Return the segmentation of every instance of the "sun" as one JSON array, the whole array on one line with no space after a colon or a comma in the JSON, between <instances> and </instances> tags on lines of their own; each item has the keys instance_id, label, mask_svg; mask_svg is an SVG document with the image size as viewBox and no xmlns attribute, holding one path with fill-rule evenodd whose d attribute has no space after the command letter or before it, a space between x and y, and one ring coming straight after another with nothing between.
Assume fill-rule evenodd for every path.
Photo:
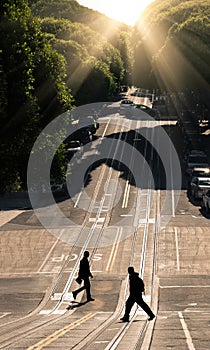
<instances>
[{"instance_id":1,"label":"sun","mask_svg":"<svg viewBox=\"0 0 210 350\"><path fill-rule=\"evenodd\" d=\"M146 7L148 5L155 0L130 0L129 2L124 0L88 0L78 0L78 2L82 5L98 11L106 15L111 18L121 22L123 22L130 25L134 25L140 15L140 14Z\"/></svg>"}]
</instances>

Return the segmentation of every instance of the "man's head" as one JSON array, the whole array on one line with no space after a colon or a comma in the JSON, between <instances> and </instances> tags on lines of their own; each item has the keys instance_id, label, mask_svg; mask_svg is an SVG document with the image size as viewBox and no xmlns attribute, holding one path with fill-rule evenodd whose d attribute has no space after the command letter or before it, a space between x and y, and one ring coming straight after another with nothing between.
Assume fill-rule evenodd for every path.
<instances>
[{"instance_id":1,"label":"man's head","mask_svg":"<svg viewBox=\"0 0 210 350\"><path fill-rule=\"evenodd\" d=\"M128 266L128 272L130 275L134 273L134 269L131 265L129 268Z\"/></svg>"},{"instance_id":2,"label":"man's head","mask_svg":"<svg viewBox=\"0 0 210 350\"><path fill-rule=\"evenodd\" d=\"M89 252L87 251L84 252L84 257L88 258L89 256Z\"/></svg>"}]
</instances>

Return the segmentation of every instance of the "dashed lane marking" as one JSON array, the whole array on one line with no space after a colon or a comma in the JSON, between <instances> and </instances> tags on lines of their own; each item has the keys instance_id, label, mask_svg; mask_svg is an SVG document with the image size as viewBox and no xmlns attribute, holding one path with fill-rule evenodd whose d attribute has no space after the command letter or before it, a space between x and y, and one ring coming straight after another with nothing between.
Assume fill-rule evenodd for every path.
<instances>
[{"instance_id":1,"label":"dashed lane marking","mask_svg":"<svg viewBox=\"0 0 210 350\"><path fill-rule=\"evenodd\" d=\"M195 348L193 344L191 336L186 323L183 316L182 312L178 312L179 318L185 335L187 344L188 345L188 349L191 350L195 350Z\"/></svg>"},{"instance_id":2,"label":"dashed lane marking","mask_svg":"<svg viewBox=\"0 0 210 350\"><path fill-rule=\"evenodd\" d=\"M66 313L68 311L66 310L56 310L52 312L52 309L48 310L42 310L38 313L41 315L45 315L54 314L62 315Z\"/></svg>"},{"instance_id":3,"label":"dashed lane marking","mask_svg":"<svg viewBox=\"0 0 210 350\"><path fill-rule=\"evenodd\" d=\"M155 218L149 218L151 219L144 218L139 220L139 225L143 225L147 223L150 224L155 224Z\"/></svg>"},{"instance_id":4,"label":"dashed lane marking","mask_svg":"<svg viewBox=\"0 0 210 350\"><path fill-rule=\"evenodd\" d=\"M96 218L89 218L89 222L104 222L105 221L105 217L98 218L94 217Z\"/></svg>"}]
</instances>

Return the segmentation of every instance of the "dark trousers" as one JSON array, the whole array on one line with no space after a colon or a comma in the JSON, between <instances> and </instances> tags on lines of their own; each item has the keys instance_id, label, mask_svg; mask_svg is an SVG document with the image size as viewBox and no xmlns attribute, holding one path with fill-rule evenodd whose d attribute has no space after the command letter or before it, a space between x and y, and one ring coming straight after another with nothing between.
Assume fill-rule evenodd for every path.
<instances>
[{"instance_id":1,"label":"dark trousers","mask_svg":"<svg viewBox=\"0 0 210 350\"><path fill-rule=\"evenodd\" d=\"M125 313L124 317L127 318L129 318L129 316L131 309L133 306L135 302L147 313L149 317L153 317L154 315L152 311L149 306L145 303L141 295L139 296L129 296L126 302Z\"/></svg>"},{"instance_id":2,"label":"dark trousers","mask_svg":"<svg viewBox=\"0 0 210 350\"><path fill-rule=\"evenodd\" d=\"M75 296L79 293L85 289L86 289L87 300L88 299L92 298L91 297L90 288L90 281L88 276L83 278L84 284L83 286L78 289L74 291Z\"/></svg>"}]
</instances>

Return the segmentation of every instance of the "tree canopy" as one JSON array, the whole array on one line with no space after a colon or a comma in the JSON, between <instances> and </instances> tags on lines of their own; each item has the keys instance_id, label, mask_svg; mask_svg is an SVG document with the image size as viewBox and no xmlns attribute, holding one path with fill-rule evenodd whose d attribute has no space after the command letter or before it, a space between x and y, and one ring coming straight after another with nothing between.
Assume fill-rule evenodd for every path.
<instances>
[{"instance_id":1,"label":"tree canopy","mask_svg":"<svg viewBox=\"0 0 210 350\"><path fill-rule=\"evenodd\" d=\"M110 99L118 91L120 84L131 84L133 58L133 54L131 42L131 36L132 32L131 28L127 25L113 20L104 15L80 5L74 0L50 0L46 2L45 0L28 0L33 15L39 18L42 30L46 33L51 43L56 50L64 56L66 62L67 76L66 81L68 86L71 88L75 98L76 105L86 103L87 98L83 99L84 93L78 90L90 85L88 80L92 80L93 73L96 79L100 79L100 82L103 87L100 91L104 91L102 95L96 94L93 88L87 91L89 98L89 102L104 99ZM101 72L98 76L94 71ZM99 85L99 81L95 80L96 85Z\"/></svg>"},{"instance_id":2,"label":"tree canopy","mask_svg":"<svg viewBox=\"0 0 210 350\"><path fill-rule=\"evenodd\" d=\"M204 94L209 93L210 75L210 68L208 63L210 58L210 49L209 45L210 37L210 4L208 0L188 0L184 1L178 0L155 0L146 10L137 23L136 28L139 32L140 38L136 55L139 56L142 50L143 56L140 61L136 61L137 81L141 80L141 73L143 81L147 80L146 77L150 77L147 82L151 86L160 87L165 90L179 91L185 89L196 89L200 91Z\"/></svg>"},{"instance_id":3,"label":"tree canopy","mask_svg":"<svg viewBox=\"0 0 210 350\"><path fill-rule=\"evenodd\" d=\"M74 0L1 0L0 5L0 113L1 128L0 132L1 142L0 154L1 158L0 191L23 188L26 184L26 171L29 154L39 132L52 120L61 113L72 108L72 104L77 105L99 101L111 100L121 85L135 85L147 88L157 88L166 91L195 90L208 106L210 102L210 46L210 0L154 0L141 16L134 29L124 24L114 21L99 13L80 5ZM63 155L62 145L57 154L55 174L62 173Z\"/></svg>"},{"instance_id":4,"label":"tree canopy","mask_svg":"<svg viewBox=\"0 0 210 350\"><path fill-rule=\"evenodd\" d=\"M26 0L3 0L0 4L0 77L1 81L0 104L0 112L1 128L0 132L1 142L0 153L1 157L0 190L3 191L11 189L16 189L26 184L26 171L28 158L32 146L41 129L58 114L71 107L72 97L69 90L66 85L64 79L66 74L63 56L53 49L44 35L41 30L38 21L32 16Z\"/></svg>"},{"instance_id":5,"label":"tree canopy","mask_svg":"<svg viewBox=\"0 0 210 350\"><path fill-rule=\"evenodd\" d=\"M76 104L83 104L88 102L92 102L110 99L116 92L119 86L123 81L125 77L125 72L127 65L124 53L122 58L121 51L110 43L99 33L97 33L87 26L81 23L77 23L62 19L55 19L51 17L47 17L40 21L42 30L49 35L52 44L55 49L64 56L66 62L67 74L66 84L71 88L75 98ZM86 94L84 93L84 86L91 86L91 89L87 89ZM101 89L97 91L96 86L101 85ZM93 84L92 80L93 75L95 79ZM100 74L96 74L96 71L100 72ZM98 93L99 91L103 92L102 94ZM83 92L79 92L81 88Z\"/></svg>"},{"instance_id":6,"label":"tree canopy","mask_svg":"<svg viewBox=\"0 0 210 350\"><path fill-rule=\"evenodd\" d=\"M1 128L0 133L1 141L0 156L1 154L0 192L11 190L24 189L26 185L26 174L28 158L34 142L42 129L53 119L64 111L71 109L73 103L75 105L112 99L120 84L126 82L131 67L128 61L128 54L125 50L130 50L129 43L120 46L120 33L128 31L128 26L113 21L105 16L81 6L74 0L13 0L1 0L0 7L0 111ZM63 163L63 151L62 146L58 151L54 163L57 167L53 172L58 175L62 173Z\"/></svg>"}]
</instances>

